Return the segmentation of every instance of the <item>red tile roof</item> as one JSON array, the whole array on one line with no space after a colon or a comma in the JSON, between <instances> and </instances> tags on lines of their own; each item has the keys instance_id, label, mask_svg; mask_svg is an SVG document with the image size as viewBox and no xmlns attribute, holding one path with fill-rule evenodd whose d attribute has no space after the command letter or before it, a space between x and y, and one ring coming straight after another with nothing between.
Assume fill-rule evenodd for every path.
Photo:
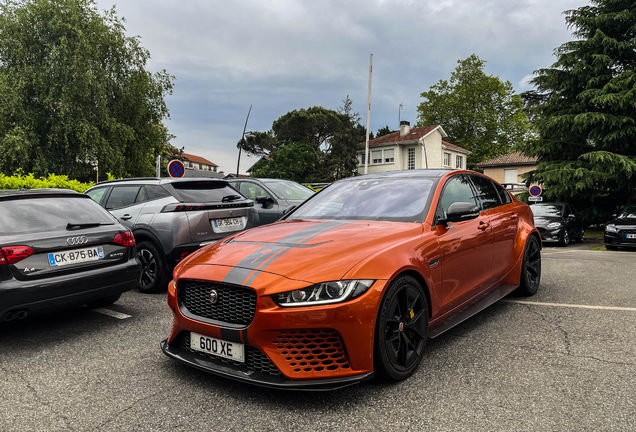
<instances>
[{"instance_id":1,"label":"red tile roof","mask_svg":"<svg viewBox=\"0 0 636 432\"><path fill-rule=\"evenodd\" d=\"M395 143L399 142L417 140L426 135L438 127L438 125L431 126L416 128L412 128L406 136L400 137L400 130L369 141L369 147L378 145ZM360 144L366 146L366 141Z\"/></svg>"},{"instance_id":2,"label":"red tile roof","mask_svg":"<svg viewBox=\"0 0 636 432\"><path fill-rule=\"evenodd\" d=\"M518 165L533 165L538 163L538 157L530 157L523 155L521 151L517 151L499 156L492 159L481 162L477 164L477 167L491 167L495 166Z\"/></svg>"},{"instance_id":3,"label":"red tile roof","mask_svg":"<svg viewBox=\"0 0 636 432\"><path fill-rule=\"evenodd\" d=\"M442 144L449 149L461 152L468 154L472 153L471 152L465 149L450 143L446 142L442 140Z\"/></svg>"},{"instance_id":4,"label":"red tile roof","mask_svg":"<svg viewBox=\"0 0 636 432\"><path fill-rule=\"evenodd\" d=\"M219 166L202 157L194 155L188 154L184 152L182 155L185 158L189 161L195 163L199 163L209 165L214 167L218 167Z\"/></svg>"}]
</instances>

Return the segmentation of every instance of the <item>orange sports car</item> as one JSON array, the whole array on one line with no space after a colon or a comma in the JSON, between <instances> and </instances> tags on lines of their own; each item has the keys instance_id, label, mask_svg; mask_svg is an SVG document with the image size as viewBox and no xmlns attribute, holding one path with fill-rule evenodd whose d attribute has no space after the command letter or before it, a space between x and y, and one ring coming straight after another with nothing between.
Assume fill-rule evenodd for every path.
<instances>
[{"instance_id":1,"label":"orange sports car","mask_svg":"<svg viewBox=\"0 0 636 432\"><path fill-rule=\"evenodd\" d=\"M533 295L539 287L541 272L541 243L530 208L488 177L471 171L414 170L366 175L338 181L318 193L275 223L241 232L195 252L177 266L168 291L168 303L175 316L171 333L160 345L166 355L191 366L229 378L260 385L290 389L317 390L334 389L376 377L400 381L411 375L419 365L426 343L516 289L524 295Z\"/></svg>"}]
</instances>

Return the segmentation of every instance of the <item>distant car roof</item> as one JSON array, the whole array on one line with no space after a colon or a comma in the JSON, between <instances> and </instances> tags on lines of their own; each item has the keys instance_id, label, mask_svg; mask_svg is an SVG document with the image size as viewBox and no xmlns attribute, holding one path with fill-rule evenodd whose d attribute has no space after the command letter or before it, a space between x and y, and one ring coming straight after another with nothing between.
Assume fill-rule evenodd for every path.
<instances>
[{"instance_id":1,"label":"distant car roof","mask_svg":"<svg viewBox=\"0 0 636 432\"><path fill-rule=\"evenodd\" d=\"M215 178L194 177L182 178L178 178L164 177L160 178L152 177L148 177L144 178L132 178L120 179L101 181L95 186L101 186L118 183L126 183L149 184L168 184L182 182L227 182L227 180Z\"/></svg>"}]
</instances>

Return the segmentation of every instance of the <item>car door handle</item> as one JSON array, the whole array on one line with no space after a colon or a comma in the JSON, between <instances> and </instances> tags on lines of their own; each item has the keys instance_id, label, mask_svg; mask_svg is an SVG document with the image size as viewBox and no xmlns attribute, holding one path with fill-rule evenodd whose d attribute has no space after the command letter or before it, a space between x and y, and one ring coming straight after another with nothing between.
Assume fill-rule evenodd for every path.
<instances>
[{"instance_id":1,"label":"car door handle","mask_svg":"<svg viewBox=\"0 0 636 432\"><path fill-rule=\"evenodd\" d=\"M126 221L132 219L132 216L130 214L127 214L123 215L120 219L124 221Z\"/></svg>"},{"instance_id":2,"label":"car door handle","mask_svg":"<svg viewBox=\"0 0 636 432\"><path fill-rule=\"evenodd\" d=\"M482 230L483 231L487 229L490 225L489 223L483 223L483 222L478 225L478 229Z\"/></svg>"},{"instance_id":3,"label":"car door handle","mask_svg":"<svg viewBox=\"0 0 636 432\"><path fill-rule=\"evenodd\" d=\"M513 220L517 220L518 216L516 213L512 213L510 217Z\"/></svg>"}]
</instances>

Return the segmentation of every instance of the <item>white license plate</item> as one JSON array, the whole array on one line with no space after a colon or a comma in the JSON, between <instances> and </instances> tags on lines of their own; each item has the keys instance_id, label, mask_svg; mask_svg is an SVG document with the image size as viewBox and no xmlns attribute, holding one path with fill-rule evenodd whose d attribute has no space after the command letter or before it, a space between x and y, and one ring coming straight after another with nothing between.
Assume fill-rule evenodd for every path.
<instances>
[{"instance_id":1,"label":"white license plate","mask_svg":"<svg viewBox=\"0 0 636 432\"><path fill-rule=\"evenodd\" d=\"M197 351L206 353L240 362L244 362L244 345L239 343L225 341L205 336L197 333L191 332L190 335L190 344L191 348Z\"/></svg>"},{"instance_id":2,"label":"white license plate","mask_svg":"<svg viewBox=\"0 0 636 432\"><path fill-rule=\"evenodd\" d=\"M626 234L626 239L636 239L636 234Z\"/></svg>"},{"instance_id":3,"label":"white license plate","mask_svg":"<svg viewBox=\"0 0 636 432\"><path fill-rule=\"evenodd\" d=\"M104 258L104 254L103 247L99 246L97 247L87 248L47 254L50 266L61 266L90 261L95 261Z\"/></svg>"},{"instance_id":4,"label":"white license plate","mask_svg":"<svg viewBox=\"0 0 636 432\"><path fill-rule=\"evenodd\" d=\"M221 233L237 231L244 229L246 224L246 217L236 217L238 218L215 219L211 220L212 228L215 233Z\"/></svg>"}]
</instances>

